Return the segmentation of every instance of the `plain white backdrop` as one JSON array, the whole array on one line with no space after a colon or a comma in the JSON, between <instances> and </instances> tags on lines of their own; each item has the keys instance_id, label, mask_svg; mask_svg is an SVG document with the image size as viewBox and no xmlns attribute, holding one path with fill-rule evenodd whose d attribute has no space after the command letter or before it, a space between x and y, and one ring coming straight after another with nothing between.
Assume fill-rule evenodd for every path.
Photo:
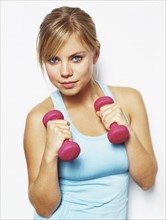
<instances>
[{"instance_id":1,"label":"plain white backdrop","mask_svg":"<svg viewBox=\"0 0 166 220\"><path fill-rule=\"evenodd\" d=\"M99 40L101 44L101 55L98 67L100 79L107 84L129 86L138 89L142 94L147 109L154 149L158 162L158 172L155 185L150 191L142 191L131 179L129 194L129 211L128 218L131 220L141 219L142 220L149 219L162 220L166 219L165 214L165 104L165 32L165 1L131 1L1 1L1 46L2 50L1 55L1 101L2 105L1 118L1 147L1 219L5 220L10 219L32 219L33 212L33 208L29 202L27 194L28 183L26 165L23 148L23 135L26 116L33 106L40 102L48 96L53 88L44 79L37 62L36 49L36 39L40 24L46 14L50 12L53 8L64 5L73 6L78 6L87 11L92 17L96 24Z\"/></svg>"}]
</instances>

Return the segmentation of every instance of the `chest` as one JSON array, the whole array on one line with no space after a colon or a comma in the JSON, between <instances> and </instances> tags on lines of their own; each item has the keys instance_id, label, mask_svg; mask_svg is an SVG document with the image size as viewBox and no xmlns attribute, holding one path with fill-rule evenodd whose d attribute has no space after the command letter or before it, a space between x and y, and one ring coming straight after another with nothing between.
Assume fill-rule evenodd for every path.
<instances>
[{"instance_id":1,"label":"chest","mask_svg":"<svg viewBox=\"0 0 166 220\"><path fill-rule=\"evenodd\" d=\"M111 144L107 139L106 135L99 136L95 138L96 137L83 137L74 133L74 141L80 144L81 151L80 155L76 159L72 161L68 162L59 161L59 177L70 180L86 180L100 178L106 176L115 175L124 173L128 172L128 160L126 150L124 145L116 146Z\"/></svg>"},{"instance_id":2,"label":"chest","mask_svg":"<svg viewBox=\"0 0 166 220\"><path fill-rule=\"evenodd\" d=\"M86 109L82 108L84 109L73 110L69 110L68 113L71 121L73 125L78 131L84 135L89 136L99 136L104 134L107 132L102 123L100 119L100 116L99 118L94 110L95 109Z\"/></svg>"}]
</instances>

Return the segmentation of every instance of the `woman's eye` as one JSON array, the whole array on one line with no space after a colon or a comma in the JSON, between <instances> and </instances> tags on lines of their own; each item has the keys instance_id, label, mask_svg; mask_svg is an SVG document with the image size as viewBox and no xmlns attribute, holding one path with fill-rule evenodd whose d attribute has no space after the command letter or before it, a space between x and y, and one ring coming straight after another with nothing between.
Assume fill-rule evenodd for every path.
<instances>
[{"instance_id":1,"label":"woman's eye","mask_svg":"<svg viewBox=\"0 0 166 220\"><path fill-rule=\"evenodd\" d=\"M52 64L54 64L58 62L58 58L57 57L53 57L49 59L49 62Z\"/></svg>"},{"instance_id":2,"label":"woman's eye","mask_svg":"<svg viewBox=\"0 0 166 220\"><path fill-rule=\"evenodd\" d=\"M82 59L82 57L80 56L74 56L73 59L74 62L80 62Z\"/></svg>"}]
</instances>

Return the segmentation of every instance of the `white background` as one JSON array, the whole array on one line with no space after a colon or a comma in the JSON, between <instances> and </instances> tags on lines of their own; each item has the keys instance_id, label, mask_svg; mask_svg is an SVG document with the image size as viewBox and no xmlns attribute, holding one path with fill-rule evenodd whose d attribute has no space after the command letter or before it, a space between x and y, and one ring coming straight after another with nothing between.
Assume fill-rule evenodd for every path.
<instances>
[{"instance_id":1,"label":"white background","mask_svg":"<svg viewBox=\"0 0 166 220\"><path fill-rule=\"evenodd\" d=\"M165 46L165 20L164 1L132 1L43 1L2 1L1 15L2 17L1 23L2 32L1 36L2 58L1 72L2 108L1 117L2 125L1 142L2 146L1 151L1 196L2 208L1 219L32 219L33 209L28 200L27 191L27 175L26 166L23 149L23 135L26 116L32 107L47 97L52 89L45 81L38 65L37 60L35 46L39 26L46 14L50 12L53 8L64 5L73 6L78 6L87 11L92 17L96 24L99 39L101 43L101 56L98 66L101 80L108 84L134 87L140 91L144 99L149 117L151 131L154 148L158 162L159 169L156 180L156 184L154 188L148 191L143 191L131 180L129 195L129 219L138 219L147 220L153 219L162 220L166 219L165 214L165 145L164 137L165 135L165 107L164 103L165 75L164 63L165 56L164 52Z\"/></svg>"}]
</instances>

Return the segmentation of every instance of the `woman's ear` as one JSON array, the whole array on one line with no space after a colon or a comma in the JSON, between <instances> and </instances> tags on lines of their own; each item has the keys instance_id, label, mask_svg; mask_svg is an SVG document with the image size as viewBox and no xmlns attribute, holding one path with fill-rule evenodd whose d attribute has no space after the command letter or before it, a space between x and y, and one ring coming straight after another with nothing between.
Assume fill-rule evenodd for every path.
<instances>
[{"instance_id":1,"label":"woman's ear","mask_svg":"<svg viewBox=\"0 0 166 220\"><path fill-rule=\"evenodd\" d=\"M98 59L100 55L100 46L98 47L97 48L94 54L93 60L93 64L96 64Z\"/></svg>"}]
</instances>

